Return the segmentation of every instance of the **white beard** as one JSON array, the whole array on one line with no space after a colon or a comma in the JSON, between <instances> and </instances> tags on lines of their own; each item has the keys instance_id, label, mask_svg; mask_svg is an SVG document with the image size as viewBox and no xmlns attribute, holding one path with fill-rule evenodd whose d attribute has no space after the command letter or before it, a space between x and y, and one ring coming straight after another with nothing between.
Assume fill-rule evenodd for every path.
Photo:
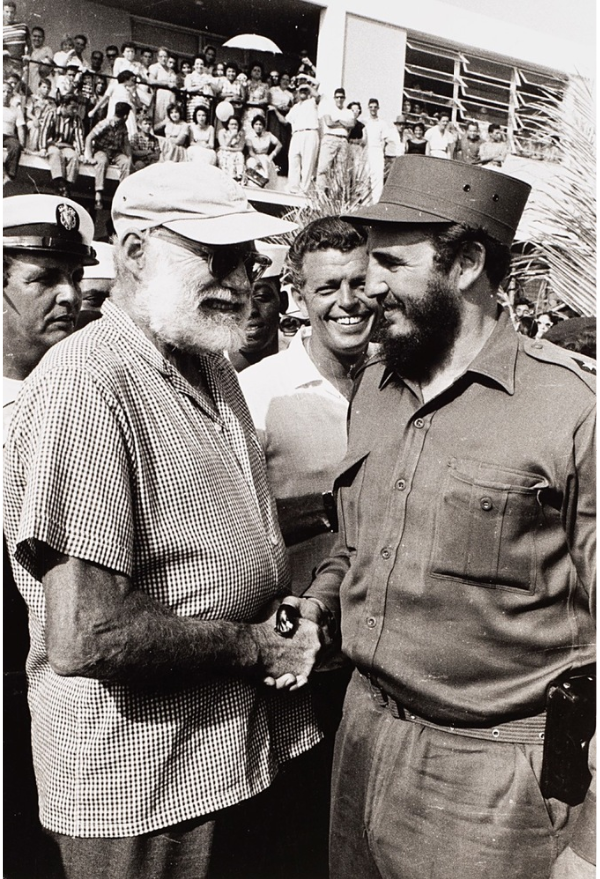
<instances>
[{"instance_id":1,"label":"white beard","mask_svg":"<svg viewBox=\"0 0 600 879\"><path fill-rule=\"evenodd\" d=\"M245 307L235 312L221 311L202 307L202 303L209 297L219 296L227 301L240 298L216 281L208 287L200 288L195 276L198 270L198 258L192 255L174 259L170 246L154 239L147 252L148 256L144 275L147 279L136 295L136 309L156 339L173 348L195 354L212 353L221 353L225 350L237 350L245 340L245 327L251 308L250 294L245 303Z\"/></svg>"}]
</instances>

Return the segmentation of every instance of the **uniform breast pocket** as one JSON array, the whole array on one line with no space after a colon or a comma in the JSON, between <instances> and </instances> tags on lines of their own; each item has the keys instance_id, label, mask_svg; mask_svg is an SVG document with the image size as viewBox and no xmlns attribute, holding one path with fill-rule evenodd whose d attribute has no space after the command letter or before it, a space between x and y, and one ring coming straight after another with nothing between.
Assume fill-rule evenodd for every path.
<instances>
[{"instance_id":1,"label":"uniform breast pocket","mask_svg":"<svg viewBox=\"0 0 600 879\"><path fill-rule=\"evenodd\" d=\"M341 464L334 482L334 491L338 499L338 509L340 513L340 531L344 531L347 548L352 551L356 551L361 525L360 497L365 475L365 471L369 452L364 452L348 455Z\"/></svg>"},{"instance_id":2,"label":"uniform breast pocket","mask_svg":"<svg viewBox=\"0 0 600 879\"><path fill-rule=\"evenodd\" d=\"M458 580L480 586L534 592L536 579L535 530L541 526L541 507L538 494L549 485L544 477L530 472L500 468L478 461L452 459L449 463L437 510L430 572L435 577Z\"/></svg>"}]
</instances>

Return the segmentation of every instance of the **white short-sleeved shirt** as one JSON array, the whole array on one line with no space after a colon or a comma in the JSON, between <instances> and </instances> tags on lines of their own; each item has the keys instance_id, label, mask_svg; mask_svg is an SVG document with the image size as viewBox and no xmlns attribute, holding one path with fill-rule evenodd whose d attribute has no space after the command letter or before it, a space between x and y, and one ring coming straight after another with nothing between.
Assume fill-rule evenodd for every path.
<instances>
[{"instance_id":1,"label":"white short-sleeved shirt","mask_svg":"<svg viewBox=\"0 0 600 879\"><path fill-rule=\"evenodd\" d=\"M318 131L319 125L318 106L314 97L310 97L303 101L299 101L292 106L287 116L287 120L291 125L292 133L305 130L314 130Z\"/></svg>"},{"instance_id":2,"label":"white short-sleeved shirt","mask_svg":"<svg viewBox=\"0 0 600 879\"><path fill-rule=\"evenodd\" d=\"M331 491L337 467L346 454L348 401L318 370L306 352L304 341L310 334L310 328L304 328L295 335L287 349L264 359L240 373L239 380L265 453L269 481L274 495L277 499ZM310 585L313 568L327 556L336 535L322 534L289 548L292 571L292 591L300 595Z\"/></svg>"},{"instance_id":3,"label":"white short-sleeved shirt","mask_svg":"<svg viewBox=\"0 0 600 879\"><path fill-rule=\"evenodd\" d=\"M203 397L169 364L126 315L111 303L105 303L103 318L55 346L25 382L17 402L5 450L5 528L18 586L29 606L31 649L28 661L33 748L42 824L55 832L82 837L116 837L146 833L235 804L269 786L279 762L301 753L318 740L306 694L274 693L239 677L222 675L172 691L141 691L125 684L56 675L49 666L44 637L46 610L39 570L40 543L129 576L134 586L181 616L252 622L261 607L288 587L289 571L260 448L232 366L218 354L199 359L219 412L211 412Z\"/></svg>"},{"instance_id":4,"label":"white short-sleeved shirt","mask_svg":"<svg viewBox=\"0 0 600 879\"><path fill-rule=\"evenodd\" d=\"M448 150L449 146L455 142L455 136L447 129L443 132L440 131L439 127L436 125L426 131L425 138L429 143L430 149L430 155L433 157L446 158L450 158Z\"/></svg>"}]
</instances>

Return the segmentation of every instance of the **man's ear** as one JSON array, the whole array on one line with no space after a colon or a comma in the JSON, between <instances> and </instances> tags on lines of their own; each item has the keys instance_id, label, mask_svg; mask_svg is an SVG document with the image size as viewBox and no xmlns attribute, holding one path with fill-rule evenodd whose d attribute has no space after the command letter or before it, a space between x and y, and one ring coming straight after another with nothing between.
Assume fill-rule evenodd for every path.
<instances>
[{"instance_id":1,"label":"man's ear","mask_svg":"<svg viewBox=\"0 0 600 879\"><path fill-rule=\"evenodd\" d=\"M458 288L461 292L465 292L471 288L484 272L485 265L486 253L484 245L479 242L473 241L464 244L454 264L453 269L456 273L456 279Z\"/></svg>"},{"instance_id":2,"label":"man's ear","mask_svg":"<svg viewBox=\"0 0 600 879\"><path fill-rule=\"evenodd\" d=\"M292 295L295 302L299 309L301 314L304 319L309 320L308 312L306 306L305 300L301 291L294 287L292 287Z\"/></svg>"},{"instance_id":3,"label":"man's ear","mask_svg":"<svg viewBox=\"0 0 600 879\"><path fill-rule=\"evenodd\" d=\"M129 269L136 278L139 278L145 267L147 257L148 237L148 231L141 232L137 230L132 230L127 232L121 243L122 250Z\"/></svg>"}]
</instances>

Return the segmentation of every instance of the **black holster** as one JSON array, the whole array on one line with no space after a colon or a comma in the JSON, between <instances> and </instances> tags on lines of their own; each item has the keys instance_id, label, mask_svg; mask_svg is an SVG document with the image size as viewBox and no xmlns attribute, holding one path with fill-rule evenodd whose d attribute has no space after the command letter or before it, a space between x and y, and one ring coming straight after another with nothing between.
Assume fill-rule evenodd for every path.
<instances>
[{"instance_id":1,"label":"black holster","mask_svg":"<svg viewBox=\"0 0 600 879\"><path fill-rule=\"evenodd\" d=\"M596 668L594 663L577 669L572 669L552 681L547 690L547 715L544 742L541 788L544 797L558 799L572 806L579 804L584 799L591 780L588 764L589 744L595 730L596 698Z\"/></svg>"}]
</instances>

